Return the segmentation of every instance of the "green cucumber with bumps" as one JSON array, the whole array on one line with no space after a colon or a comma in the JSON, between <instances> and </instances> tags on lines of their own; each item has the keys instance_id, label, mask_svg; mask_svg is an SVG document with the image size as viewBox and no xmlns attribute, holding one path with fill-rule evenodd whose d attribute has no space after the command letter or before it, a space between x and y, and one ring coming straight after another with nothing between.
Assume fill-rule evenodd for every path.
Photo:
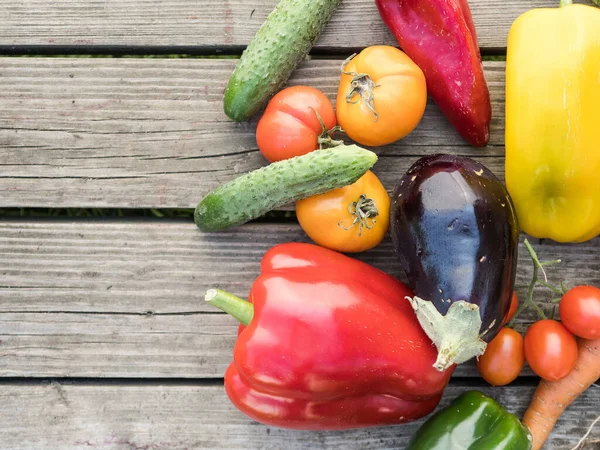
<instances>
[{"instance_id":1,"label":"green cucumber with bumps","mask_svg":"<svg viewBox=\"0 0 600 450\"><path fill-rule=\"evenodd\" d=\"M341 145L334 148L314 151L305 155L277 162L243 175L221 186L204 197L195 209L194 218L196 224L202 231L218 231L242 224L256 218L277 207L305 198L352 184L368 171L377 161L376 154L355 145Z\"/></svg>"},{"instance_id":2,"label":"green cucumber with bumps","mask_svg":"<svg viewBox=\"0 0 600 450\"><path fill-rule=\"evenodd\" d=\"M281 89L300 62L304 59L330 19L341 0L280 0L275 9L271 12L242 55L228 83L224 98L224 111L229 118L238 122L248 120L266 106L271 97Z\"/></svg>"}]
</instances>

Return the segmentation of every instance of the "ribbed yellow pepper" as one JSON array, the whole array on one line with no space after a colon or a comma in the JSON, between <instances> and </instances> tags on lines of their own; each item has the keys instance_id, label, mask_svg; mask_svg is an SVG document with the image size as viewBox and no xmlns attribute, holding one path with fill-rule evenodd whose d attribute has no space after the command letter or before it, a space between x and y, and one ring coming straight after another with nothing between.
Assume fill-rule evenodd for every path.
<instances>
[{"instance_id":1,"label":"ribbed yellow pepper","mask_svg":"<svg viewBox=\"0 0 600 450\"><path fill-rule=\"evenodd\" d=\"M536 238L549 238L559 242L580 242L588 240L600 234L600 9L592 6L570 4L570 0L563 0L559 8L534 9L520 16L511 27L508 39L506 78L506 184L515 205L522 230Z\"/></svg>"}]
</instances>

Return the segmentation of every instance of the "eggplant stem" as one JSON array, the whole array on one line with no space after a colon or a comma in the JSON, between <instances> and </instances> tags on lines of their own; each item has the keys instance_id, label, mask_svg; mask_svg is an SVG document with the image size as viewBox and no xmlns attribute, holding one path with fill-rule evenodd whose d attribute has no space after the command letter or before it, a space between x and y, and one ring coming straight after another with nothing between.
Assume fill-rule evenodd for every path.
<instances>
[{"instance_id":1,"label":"eggplant stem","mask_svg":"<svg viewBox=\"0 0 600 450\"><path fill-rule=\"evenodd\" d=\"M433 342L438 351L438 356L433 366L437 371L443 371L455 364L459 364L484 353L487 343L481 339L480 332L482 322L478 306L462 300L452 303L445 316L441 314L432 303L415 296L407 298L414 310L420 325Z\"/></svg>"}]
</instances>

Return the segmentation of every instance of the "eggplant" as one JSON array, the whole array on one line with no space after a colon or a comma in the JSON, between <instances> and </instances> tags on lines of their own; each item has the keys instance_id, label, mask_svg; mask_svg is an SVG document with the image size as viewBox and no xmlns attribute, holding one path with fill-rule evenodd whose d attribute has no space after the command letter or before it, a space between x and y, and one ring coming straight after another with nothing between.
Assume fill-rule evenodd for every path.
<instances>
[{"instance_id":1,"label":"eggplant","mask_svg":"<svg viewBox=\"0 0 600 450\"><path fill-rule=\"evenodd\" d=\"M509 310L515 279L519 233L518 221L514 206L507 189L493 173L482 164L470 158L451 155L437 154L419 159L398 183L393 194L390 214L391 232L394 247L415 297L409 298L421 325L438 349L438 358L434 366L440 371L484 353L487 344L498 333Z\"/></svg>"}]
</instances>

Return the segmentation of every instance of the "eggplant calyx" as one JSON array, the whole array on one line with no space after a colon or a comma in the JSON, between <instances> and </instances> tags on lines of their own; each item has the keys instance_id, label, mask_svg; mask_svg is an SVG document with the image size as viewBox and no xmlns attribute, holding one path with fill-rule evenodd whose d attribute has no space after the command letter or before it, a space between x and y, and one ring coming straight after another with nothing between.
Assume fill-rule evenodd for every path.
<instances>
[{"instance_id":1,"label":"eggplant calyx","mask_svg":"<svg viewBox=\"0 0 600 450\"><path fill-rule=\"evenodd\" d=\"M480 332L482 322L478 306L461 300L453 303L445 316L440 313L431 302L416 297L406 297L410 302L417 316L420 325L438 349L438 357L433 367L439 371L445 371L453 365L465 362L484 353L487 343L481 339Z\"/></svg>"}]
</instances>

